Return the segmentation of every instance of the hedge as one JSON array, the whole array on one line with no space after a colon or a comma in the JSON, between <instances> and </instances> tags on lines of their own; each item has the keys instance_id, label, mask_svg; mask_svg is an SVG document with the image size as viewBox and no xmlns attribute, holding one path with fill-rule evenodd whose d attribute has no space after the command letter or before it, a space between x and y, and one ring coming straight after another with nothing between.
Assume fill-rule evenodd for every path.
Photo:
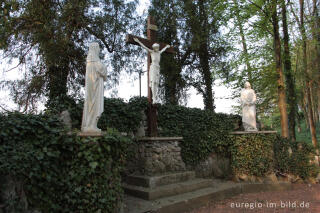
<instances>
[{"instance_id":1,"label":"hedge","mask_svg":"<svg viewBox=\"0 0 320 213\"><path fill-rule=\"evenodd\" d=\"M310 163L312 161L315 154L315 150L309 143L291 141L282 137L277 134L245 134L241 135L234 135L230 136L232 142L230 146L231 158L231 164L234 174L241 174L252 175L262 177L271 172L280 172L280 173L297 175L303 179L310 177L315 177L320 172L318 167ZM288 153L291 148L292 154Z\"/></svg>"},{"instance_id":2,"label":"hedge","mask_svg":"<svg viewBox=\"0 0 320 213\"><path fill-rule=\"evenodd\" d=\"M231 141L228 135L233 129L238 117L194 108L189 108L180 106L164 105L159 107L158 125L161 130L160 133L161 136L182 136L184 139L180 145L182 149L182 159L189 165L195 165L204 160L213 152L219 153L224 156L229 154L228 150L231 143Z\"/></svg>"},{"instance_id":3,"label":"hedge","mask_svg":"<svg viewBox=\"0 0 320 213\"><path fill-rule=\"evenodd\" d=\"M282 173L288 173L296 175L304 179L311 177L316 177L319 172L320 172L319 167L315 165L310 163L314 158L316 152L315 148L311 144L303 142L291 141L285 138L283 138L278 135L276 140L274 144L275 162L275 169ZM292 154L288 153L291 148Z\"/></svg>"},{"instance_id":4,"label":"hedge","mask_svg":"<svg viewBox=\"0 0 320 213\"><path fill-rule=\"evenodd\" d=\"M232 135L230 136L232 143L230 147L231 157L231 164L234 174L241 174L252 175L256 176L261 177L269 172L273 172L274 159L273 146L274 141L275 143L276 135L274 134L245 134L241 135Z\"/></svg>"},{"instance_id":5,"label":"hedge","mask_svg":"<svg viewBox=\"0 0 320 213\"><path fill-rule=\"evenodd\" d=\"M0 178L8 176L12 177L16 180L22 182L30 207L45 212L106 212L110 213L117 212L122 198L121 178L120 174L124 167L129 145L132 142L115 131L110 130L104 137L96 138L81 138L75 135L66 135L63 128L58 118L44 115L28 115L17 113L8 113L10 114L0 116ZM12 210L19 213L17 203L8 200L6 204L6 210Z\"/></svg>"},{"instance_id":6,"label":"hedge","mask_svg":"<svg viewBox=\"0 0 320 213\"><path fill-rule=\"evenodd\" d=\"M167 137L172 136L181 136L185 139L181 144L182 152L182 156L185 162L190 165L195 165L202 160L209 156L208 155L214 151L225 156L229 154L228 149L231 140L227 137L232 130L237 127L241 118L240 116L230 115L194 108L190 108L174 105L158 105L158 123L159 135ZM143 118L142 113L146 111L148 105L147 98L132 97L127 103L122 99L116 98L104 98L104 111L98 123L98 127L104 130L108 128L114 128L122 132L135 132L138 128ZM81 122L81 116L75 114L75 112L81 115L83 101L79 100L77 101L68 101L69 104L65 104L65 108L73 112L71 116L74 124L80 124ZM62 110L60 105L58 108L56 103L54 109ZM73 126L80 129L80 125ZM52 111L58 111L50 109ZM79 103L74 105L77 102Z\"/></svg>"}]
</instances>

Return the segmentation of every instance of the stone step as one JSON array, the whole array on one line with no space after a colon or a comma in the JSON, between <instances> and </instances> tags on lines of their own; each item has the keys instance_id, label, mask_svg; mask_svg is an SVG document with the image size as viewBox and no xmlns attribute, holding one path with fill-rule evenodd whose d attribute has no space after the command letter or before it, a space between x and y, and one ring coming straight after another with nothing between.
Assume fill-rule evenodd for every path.
<instances>
[{"instance_id":1,"label":"stone step","mask_svg":"<svg viewBox=\"0 0 320 213\"><path fill-rule=\"evenodd\" d=\"M244 193L254 193L268 191L284 191L293 189L293 186L289 183L280 182L278 183L265 183L261 184L257 183L236 183L229 181L225 181L213 180L212 186L204 188L194 191L168 197L164 197L156 200L149 201L127 195L125 195L123 212L128 213L181 213L188 212L206 205L210 202L222 200L228 198Z\"/></svg>"},{"instance_id":2,"label":"stone step","mask_svg":"<svg viewBox=\"0 0 320 213\"><path fill-rule=\"evenodd\" d=\"M147 200L154 200L159 198L172 196L189 192L208 187L212 185L212 180L210 179L204 179L196 178L198 179L189 180L184 182L169 184L170 185L159 186L155 188L148 188L144 187L125 184L123 185L124 189L124 190L127 194Z\"/></svg>"},{"instance_id":3,"label":"stone step","mask_svg":"<svg viewBox=\"0 0 320 213\"><path fill-rule=\"evenodd\" d=\"M185 171L183 172L177 172L156 176L152 176L132 175L128 176L125 178L125 182L130 185L145 187L150 188L156 188L156 187L175 183L182 182L194 179L195 177L195 172L193 171Z\"/></svg>"}]
</instances>

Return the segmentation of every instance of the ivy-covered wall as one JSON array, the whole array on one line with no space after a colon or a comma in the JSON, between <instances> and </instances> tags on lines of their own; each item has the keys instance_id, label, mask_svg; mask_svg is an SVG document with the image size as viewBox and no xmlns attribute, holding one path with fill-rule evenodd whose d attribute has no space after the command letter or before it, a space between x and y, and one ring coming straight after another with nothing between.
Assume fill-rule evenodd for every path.
<instances>
[{"instance_id":1,"label":"ivy-covered wall","mask_svg":"<svg viewBox=\"0 0 320 213\"><path fill-rule=\"evenodd\" d=\"M120 132L134 132L138 129L139 125L142 120L142 116L141 112L145 111L147 108L147 98L133 97L127 102L120 98L104 98L104 111L101 116L98 123L98 128L105 130L112 128L116 129ZM72 128L80 130L81 126L82 115L83 109L83 99L75 100L67 96L65 97L58 97L50 102L50 105L47 105L46 114L51 115L57 115L64 110L68 110L70 114L72 122ZM61 99L63 101L61 104Z\"/></svg>"},{"instance_id":2,"label":"ivy-covered wall","mask_svg":"<svg viewBox=\"0 0 320 213\"><path fill-rule=\"evenodd\" d=\"M117 212L122 198L121 177L120 173L124 170L127 158L130 152L128 147L134 145L130 139L122 136L113 128L123 132L134 132L138 129L143 118L142 114L147 108L147 98L133 98L127 103L120 99L105 99L105 110L97 126L108 132L105 136L97 138L84 138L66 134L62 124L56 116L62 110L68 109L71 115L73 128L80 129L82 113L82 101L68 100L64 107L58 105L48 109L44 115L32 115L16 113L0 114L0 203L3 208L17 212L24 208L35 208L45 212ZM278 136L266 135L250 135L230 136L230 132L239 127L240 116L236 116L216 113L199 109L168 105L160 105L158 109L158 124L160 136L182 136L185 140L180 144L183 161L194 168L213 154L230 160L234 173L244 173L249 175L262 176L271 171L294 174L304 178L316 175L320 170L310 163L314 151L312 147L304 143L291 142ZM14 190L20 193L10 193L10 189L5 188L4 182L15 182ZM288 151L290 146L292 152L291 156Z\"/></svg>"},{"instance_id":3,"label":"ivy-covered wall","mask_svg":"<svg viewBox=\"0 0 320 213\"><path fill-rule=\"evenodd\" d=\"M214 151L219 154L224 155L229 155L228 149L230 145L229 132L239 127L239 123L241 120L241 116L223 114L199 109L173 105L159 105L158 110L158 121L159 135L167 137L174 136L181 136L185 139L181 144L183 160L190 165L195 165L206 158ZM146 111L148 105L147 98L133 97L127 103L123 99L105 98L104 103L104 112L99 120L98 127L105 131L108 128L114 128L122 132L131 133L135 133L139 127L143 117L141 113ZM73 127L80 129L82 108L82 101L80 100L76 105L74 101L69 101L65 107L71 112ZM55 103L53 110L57 115L56 109L61 110L61 106L57 107Z\"/></svg>"},{"instance_id":4,"label":"ivy-covered wall","mask_svg":"<svg viewBox=\"0 0 320 213\"><path fill-rule=\"evenodd\" d=\"M121 178L120 173L125 165L125 161L131 141L115 131L109 131L104 137L94 138L82 138L75 135L66 135L62 125L56 117L41 115L28 115L17 113L12 113L0 116L0 192L0 203L7 212L20 212L28 206L29 210L34 208L44 212L117 212L122 198ZM5 182L10 182L14 187L7 187Z\"/></svg>"},{"instance_id":5,"label":"ivy-covered wall","mask_svg":"<svg viewBox=\"0 0 320 213\"><path fill-rule=\"evenodd\" d=\"M305 179L309 177L315 177L320 171L320 167L310 162L314 162L314 156L316 155L316 151L312 145L308 143L303 142L291 141L287 139L283 138L278 135L274 143L275 163L274 165L276 170L282 173L288 173L293 174Z\"/></svg>"},{"instance_id":6,"label":"ivy-covered wall","mask_svg":"<svg viewBox=\"0 0 320 213\"><path fill-rule=\"evenodd\" d=\"M276 134L245 134L241 135L231 135L232 145L230 146L231 156L231 164L234 174L243 174L256 176L261 177L268 173L273 172L274 157L273 148L273 144L276 138Z\"/></svg>"},{"instance_id":7,"label":"ivy-covered wall","mask_svg":"<svg viewBox=\"0 0 320 213\"><path fill-rule=\"evenodd\" d=\"M263 177L269 174L274 173L290 174L295 175L303 179L306 179L310 177L316 177L319 172L320 172L319 167L311 163L314 160L315 150L311 145L303 142L294 142L287 139L283 138L276 134L243 134L241 135L231 135L230 137L232 141L230 148L231 154L231 165L235 176L244 174L250 176Z\"/></svg>"},{"instance_id":8,"label":"ivy-covered wall","mask_svg":"<svg viewBox=\"0 0 320 213\"><path fill-rule=\"evenodd\" d=\"M217 153L223 156L229 156L229 151L228 151L231 141L228 134L233 130L238 122L239 117L220 113L215 113L211 111L208 111L195 108L189 108L180 106L164 105L159 107L159 115L158 120L159 128L161 128L160 135L163 136L182 136L184 139L180 145L182 149L182 159L189 165L195 166L200 162L205 159L213 152Z\"/></svg>"}]
</instances>

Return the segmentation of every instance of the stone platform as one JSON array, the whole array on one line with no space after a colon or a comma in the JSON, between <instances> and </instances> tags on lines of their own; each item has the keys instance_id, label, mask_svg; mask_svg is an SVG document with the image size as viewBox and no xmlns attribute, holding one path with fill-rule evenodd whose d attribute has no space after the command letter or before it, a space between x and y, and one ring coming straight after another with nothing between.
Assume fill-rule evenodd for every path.
<instances>
[{"instance_id":1,"label":"stone platform","mask_svg":"<svg viewBox=\"0 0 320 213\"><path fill-rule=\"evenodd\" d=\"M210 179L194 178L194 173L191 175L187 174L190 172L184 172L180 173L172 173L166 176L164 181L159 181L158 184L153 187L149 187L126 184L123 185L124 189L127 194L147 200L154 200L167 197L178 195L190 192L204 188L210 187L212 182ZM157 177L150 177L153 179L157 179ZM177 176L182 176L180 177L177 178ZM186 177L186 179L181 177ZM167 184L164 182L169 182ZM143 177L144 179L147 177Z\"/></svg>"},{"instance_id":2,"label":"stone platform","mask_svg":"<svg viewBox=\"0 0 320 213\"><path fill-rule=\"evenodd\" d=\"M79 132L77 135L81 137L100 137L104 135L105 134L107 133L103 132Z\"/></svg>"},{"instance_id":3,"label":"stone platform","mask_svg":"<svg viewBox=\"0 0 320 213\"><path fill-rule=\"evenodd\" d=\"M276 131L235 131L230 133L231 135L235 135L250 134L275 134L278 132Z\"/></svg>"},{"instance_id":4,"label":"stone platform","mask_svg":"<svg viewBox=\"0 0 320 213\"><path fill-rule=\"evenodd\" d=\"M134 148L134 158L129 160L132 162L129 162L131 169L135 175L153 176L157 175L166 174L172 172L177 172L186 171L186 167L181 157L181 149L179 143L184 139L181 137L145 137L137 139Z\"/></svg>"},{"instance_id":5,"label":"stone platform","mask_svg":"<svg viewBox=\"0 0 320 213\"><path fill-rule=\"evenodd\" d=\"M154 200L191 192L211 186L211 179L196 178L195 171L188 171L181 157L181 149L179 145L183 139L182 137L145 137L137 140L134 149L135 157L131 160L130 165L132 173L129 174L125 177L123 185L124 191L129 195L146 200Z\"/></svg>"},{"instance_id":6,"label":"stone platform","mask_svg":"<svg viewBox=\"0 0 320 213\"><path fill-rule=\"evenodd\" d=\"M127 195L125 195L124 200L123 213L182 213L196 209L206 205L210 202L217 201L233 197L242 193L252 193L268 191L284 191L293 189L293 185L289 183L282 182L276 183L237 183L230 181L224 181L212 179L210 181L210 186L193 191L180 194L157 199L150 201Z\"/></svg>"}]
</instances>

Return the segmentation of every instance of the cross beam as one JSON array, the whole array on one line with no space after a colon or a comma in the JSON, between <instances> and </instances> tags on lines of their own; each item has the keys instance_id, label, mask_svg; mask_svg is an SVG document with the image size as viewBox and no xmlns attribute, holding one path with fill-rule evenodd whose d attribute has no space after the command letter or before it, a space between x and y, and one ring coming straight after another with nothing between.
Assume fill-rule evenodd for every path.
<instances>
[{"instance_id":1,"label":"cross beam","mask_svg":"<svg viewBox=\"0 0 320 213\"><path fill-rule=\"evenodd\" d=\"M136 36L129 34L127 34L126 37L126 43L136 45L140 46L139 45L139 44L133 40L133 38L137 38L147 47L151 49L152 49L152 45L155 43L158 43L160 45L160 49L162 49L168 44L161 42L156 42L151 40ZM173 47L171 45L170 48L166 49L165 53L169 53L174 54L175 52Z\"/></svg>"}]
</instances>

